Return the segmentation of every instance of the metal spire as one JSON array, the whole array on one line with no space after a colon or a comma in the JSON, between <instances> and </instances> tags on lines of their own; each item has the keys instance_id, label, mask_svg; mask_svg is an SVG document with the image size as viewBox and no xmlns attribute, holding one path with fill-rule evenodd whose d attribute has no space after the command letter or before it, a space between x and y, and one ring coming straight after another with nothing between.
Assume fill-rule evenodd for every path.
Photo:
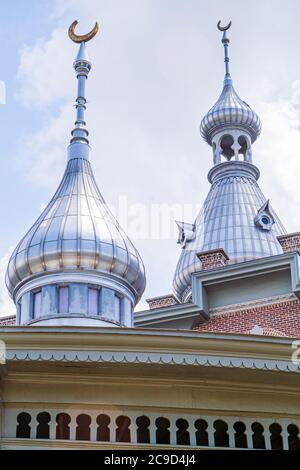
<instances>
[{"instance_id":1,"label":"metal spire","mask_svg":"<svg viewBox=\"0 0 300 470\"><path fill-rule=\"evenodd\" d=\"M227 26L223 27L221 25L221 21L219 21L217 25L218 29L223 32L222 43L224 47L224 52L225 72L225 76L224 83L227 84L231 84L232 82L230 73L229 68L229 58L228 51L230 39L227 36L227 31L231 26L232 22L230 21Z\"/></svg>"},{"instance_id":2,"label":"metal spire","mask_svg":"<svg viewBox=\"0 0 300 470\"><path fill-rule=\"evenodd\" d=\"M80 44L79 50L73 65L75 70L78 82L76 104L76 116L75 127L71 133L72 136L68 150L68 159L77 158L84 158L89 159L89 155L90 149L88 137L89 133L86 128L85 113L87 101L85 95L85 83L91 69L91 63L88 57L85 45L85 43L94 37L97 33L99 29L98 22L89 34L78 36L75 32L75 28L78 22L74 21L69 29L69 36L72 41Z\"/></svg>"}]
</instances>

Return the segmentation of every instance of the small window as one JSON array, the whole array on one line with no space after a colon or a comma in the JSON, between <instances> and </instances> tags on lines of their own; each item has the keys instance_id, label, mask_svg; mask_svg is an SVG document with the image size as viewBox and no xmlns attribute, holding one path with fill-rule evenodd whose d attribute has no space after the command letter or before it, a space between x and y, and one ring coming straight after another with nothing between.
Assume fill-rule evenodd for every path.
<instances>
[{"instance_id":1,"label":"small window","mask_svg":"<svg viewBox=\"0 0 300 470\"><path fill-rule=\"evenodd\" d=\"M98 315L98 296L99 292L98 289L93 288L89 288L88 291L88 313L91 315Z\"/></svg>"},{"instance_id":2,"label":"small window","mask_svg":"<svg viewBox=\"0 0 300 470\"><path fill-rule=\"evenodd\" d=\"M115 295L115 317L116 321L120 321L121 319L121 298L117 295Z\"/></svg>"},{"instance_id":3,"label":"small window","mask_svg":"<svg viewBox=\"0 0 300 470\"><path fill-rule=\"evenodd\" d=\"M59 287L59 313L68 313L69 295L69 291L68 287Z\"/></svg>"},{"instance_id":4,"label":"small window","mask_svg":"<svg viewBox=\"0 0 300 470\"><path fill-rule=\"evenodd\" d=\"M37 318L40 317L41 313L41 291L38 291L33 293L33 318Z\"/></svg>"},{"instance_id":5,"label":"small window","mask_svg":"<svg viewBox=\"0 0 300 470\"><path fill-rule=\"evenodd\" d=\"M266 225L268 225L270 222L269 218L267 216L263 216L261 219L261 222Z\"/></svg>"}]
</instances>

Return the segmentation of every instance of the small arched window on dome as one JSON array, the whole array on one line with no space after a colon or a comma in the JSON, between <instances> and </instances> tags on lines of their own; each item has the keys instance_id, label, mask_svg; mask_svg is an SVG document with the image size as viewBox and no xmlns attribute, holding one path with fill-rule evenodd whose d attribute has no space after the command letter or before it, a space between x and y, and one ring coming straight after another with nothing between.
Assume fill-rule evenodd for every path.
<instances>
[{"instance_id":1,"label":"small arched window on dome","mask_svg":"<svg viewBox=\"0 0 300 470\"><path fill-rule=\"evenodd\" d=\"M227 134L223 136L222 137L220 141L221 153L229 162L234 155L234 151L232 147L232 146L234 143L234 139L232 135L228 134Z\"/></svg>"},{"instance_id":2,"label":"small arched window on dome","mask_svg":"<svg viewBox=\"0 0 300 470\"><path fill-rule=\"evenodd\" d=\"M240 147L238 151L239 155L242 155L244 160L251 163L252 162L252 158L251 145L248 138L244 135L240 135L238 138L238 143L240 146Z\"/></svg>"}]
</instances>

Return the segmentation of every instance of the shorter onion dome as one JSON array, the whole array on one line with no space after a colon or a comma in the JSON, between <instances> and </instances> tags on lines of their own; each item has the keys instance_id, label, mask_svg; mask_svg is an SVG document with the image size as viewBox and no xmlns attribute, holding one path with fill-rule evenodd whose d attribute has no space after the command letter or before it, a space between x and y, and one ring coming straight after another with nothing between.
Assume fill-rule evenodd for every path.
<instances>
[{"instance_id":1,"label":"shorter onion dome","mask_svg":"<svg viewBox=\"0 0 300 470\"><path fill-rule=\"evenodd\" d=\"M227 31L232 23L225 27L217 26L223 33L222 43L225 51L225 74L224 87L220 98L203 119L200 127L201 135L212 148L213 156L213 165L208 174L208 179L211 184L210 190L194 223L177 222L179 229L179 243L182 249L173 280L173 292L178 301L183 303L191 300L192 292L192 274L204 268L198 253L223 250L228 258L227 264L243 263L250 260L281 254L282 249L277 237L285 233L285 228L269 202L262 192L257 182L260 175L259 169L252 163L252 145L261 132L261 124L258 115L243 101L239 98L233 87L229 69L228 44Z\"/></svg>"},{"instance_id":2,"label":"shorter onion dome","mask_svg":"<svg viewBox=\"0 0 300 470\"><path fill-rule=\"evenodd\" d=\"M145 288L145 270L140 255L107 206L97 186L89 159L90 149L85 119L86 100L85 95L85 84L92 66L86 52L85 41L82 41L74 65L78 83L78 92L76 102L76 119L68 151L68 163L60 185L47 207L19 243L10 258L6 274L6 285L17 307L17 324L88 325L133 326L133 309L141 297ZM72 31L72 38L85 38L89 35L78 36Z\"/></svg>"},{"instance_id":3,"label":"shorter onion dome","mask_svg":"<svg viewBox=\"0 0 300 470\"><path fill-rule=\"evenodd\" d=\"M223 90L218 100L203 118L200 127L201 134L205 141L211 146L213 136L220 132L234 127L246 132L251 138L252 144L257 138L261 131L261 122L259 117L253 109L244 101L239 97L233 86L231 76L229 70L229 61L228 50L229 40L226 29L225 31L224 29L222 41L225 53L225 76Z\"/></svg>"}]
</instances>

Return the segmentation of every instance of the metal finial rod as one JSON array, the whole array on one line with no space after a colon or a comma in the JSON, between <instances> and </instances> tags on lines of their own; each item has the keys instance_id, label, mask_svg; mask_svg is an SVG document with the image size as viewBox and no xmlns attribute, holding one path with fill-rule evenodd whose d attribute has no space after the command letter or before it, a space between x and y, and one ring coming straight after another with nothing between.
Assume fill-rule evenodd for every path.
<instances>
[{"instance_id":1,"label":"metal finial rod","mask_svg":"<svg viewBox=\"0 0 300 470\"><path fill-rule=\"evenodd\" d=\"M224 47L224 52L225 58L224 56L225 68L225 79L229 79L231 78L229 68L229 58L228 49L230 40L227 36L227 29L228 31L232 24L231 20L225 27L221 26L221 21L219 21L217 25L218 30L222 32L223 32L222 43Z\"/></svg>"}]
</instances>

